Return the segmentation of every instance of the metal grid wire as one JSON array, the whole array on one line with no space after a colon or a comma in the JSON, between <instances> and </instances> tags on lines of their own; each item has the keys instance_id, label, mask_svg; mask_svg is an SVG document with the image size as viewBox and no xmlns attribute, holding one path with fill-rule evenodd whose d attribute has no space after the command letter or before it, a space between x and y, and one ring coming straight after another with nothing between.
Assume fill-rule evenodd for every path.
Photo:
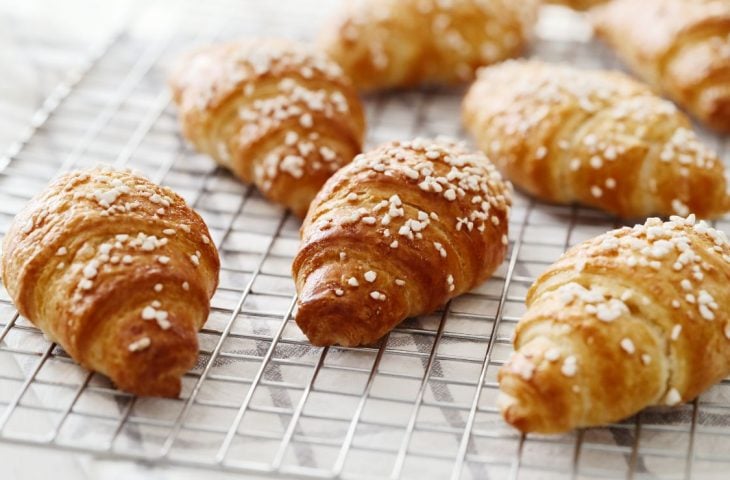
<instances>
[{"instance_id":1,"label":"metal grid wire","mask_svg":"<svg viewBox=\"0 0 730 480\"><path fill-rule=\"evenodd\" d=\"M294 292L289 268L298 244L298 222L182 142L165 85L165 73L178 53L210 39L265 33L307 38L325 10L295 0L265 5L255 2L180 2L175 20L153 2L137 20L92 52L83 68L49 97L23 137L0 162L0 232L5 232L14 214L58 172L101 162L132 167L179 192L207 221L222 258L221 280L209 319L200 334L200 356L196 367L184 377L180 399L137 398L114 389L106 378L83 370L16 312L3 289L0 294L0 441L67 450L120 459L137 459L211 469L313 477L362 478L722 478L730 465L730 382L724 381L692 403L674 409L652 408L618 424L555 436L522 436L502 423L495 405L497 389L496 373L511 351L509 338L522 312L526 290L538 274L568 247L617 225L614 220L588 208L548 206L517 196L510 223L510 254L493 278L472 292L455 299L432 315L407 320L377 344L366 348L312 347L293 322ZM366 98L370 146L390 139L443 134L464 138L459 123L460 91L431 90L388 94ZM531 55L588 66L615 66L615 62L597 45L583 39L575 19L556 9L540 25L541 38ZM726 139L706 137L727 158L730 153ZM718 227L730 232L728 221L720 221Z\"/></svg>"}]
</instances>

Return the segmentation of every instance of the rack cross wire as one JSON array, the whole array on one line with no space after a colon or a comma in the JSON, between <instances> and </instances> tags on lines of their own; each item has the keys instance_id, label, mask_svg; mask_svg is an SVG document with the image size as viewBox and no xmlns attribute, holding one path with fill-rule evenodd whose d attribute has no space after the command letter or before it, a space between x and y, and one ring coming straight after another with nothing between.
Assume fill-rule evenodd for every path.
<instances>
[{"instance_id":1,"label":"rack cross wire","mask_svg":"<svg viewBox=\"0 0 730 480\"><path fill-rule=\"evenodd\" d=\"M365 348L311 347L292 319L295 301L290 265L298 244L298 222L284 211L265 202L255 189L242 185L208 159L190 150L180 137L164 78L174 58L186 48L215 39L265 34L307 39L328 9L328 2L189 1L177 3L172 17L169 4L149 2L135 19L88 55L88 61L48 97L23 136L0 160L0 232L5 233L11 220L28 199L62 171L102 163L132 167L181 193L208 223L222 259L221 279L209 320L200 333L200 356L196 367L184 377L180 399L137 398L117 390L102 376L83 370L16 311L4 290L0 289L0 442L71 451L99 456L228 471L321 478L723 478L730 467L730 381L724 381L691 403L674 409L651 408L622 423L555 436L521 435L501 422L495 403L497 389L496 372L511 352L510 336L522 312L526 290L538 274L570 246L617 225L615 220L591 209L542 205L518 194L510 221L510 253L494 278L431 315L407 320L377 344ZM443 134L465 139L459 120L460 91L435 89L370 96L365 101L369 124L368 146L389 140ZM577 17L554 8L545 12L531 56L589 67L618 67L617 61L589 38ZM730 162L729 140L706 134L705 138ZM730 232L730 221L720 220L716 226Z\"/></svg>"}]
</instances>

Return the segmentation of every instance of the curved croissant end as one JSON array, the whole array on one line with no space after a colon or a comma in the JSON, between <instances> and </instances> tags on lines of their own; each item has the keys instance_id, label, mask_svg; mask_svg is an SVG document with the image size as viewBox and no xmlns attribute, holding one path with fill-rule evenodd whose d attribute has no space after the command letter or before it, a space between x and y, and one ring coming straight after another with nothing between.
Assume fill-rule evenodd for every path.
<instances>
[{"instance_id":1,"label":"curved croissant end","mask_svg":"<svg viewBox=\"0 0 730 480\"><path fill-rule=\"evenodd\" d=\"M621 420L650 405L673 405L692 399L730 373L730 297L726 291L730 278L730 247L726 235L691 217L673 217L667 222L651 218L643 225L612 231L574 247L537 279L527 295L527 311L516 327L514 341L515 353L499 372L501 396L499 406L506 421L524 432L557 433L580 427L595 426Z\"/></svg>"},{"instance_id":2,"label":"curved croissant end","mask_svg":"<svg viewBox=\"0 0 730 480\"><path fill-rule=\"evenodd\" d=\"M547 64L537 61L511 61L483 69L464 99L463 108L464 123L481 147L516 186L542 199L565 204L576 202L595 207L626 218L693 213L705 218L717 216L727 211L728 187L721 162L717 155L701 143L688 118L671 103L658 97L647 87L618 72L580 70L569 66Z\"/></svg>"},{"instance_id":3,"label":"curved croissant end","mask_svg":"<svg viewBox=\"0 0 730 480\"><path fill-rule=\"evenodd\" d=\"M337 344L351 346L370 343L380 338L405 318L433 311L449 299L471 289L487 278L502 262L506 252L510 187L483 155L470 152L460 144L445 140L432 141L418 139L411 142L393 142L360 156L330 179L314 201L302 228L302 246L294 261L293 272L299 296L296 321L313 344L320 345Z\"/></svg>"},{"instance_id":4,"label":"curved croissant end","mask_svg":"<svg viewBox=\"0 0 730 480\"><path fill-rule=\"evenodd\" d=\"M177 396L180 390L182 376L197 360L197 332L207 318L210 299L218 283L219 259L205 223L177 194L129 172L106 169L93 169L65 175L53 183L17 215L4 239L2 257L2 282L21 313L64 348L70 356L87 368L107 375L119 388L141 395Z\"/></svg>"},{"instance_id":5,"label":"curved croissant end","mask_svg":"<svg viewBox=\"0 0 730 480\"><path fill-rule=\"evenodd\" d=\"M665 92L704 123L720 132L730 132L730 57L727 53L730 46L730 3L720 0L617 0L600 7L591 13L597 34L615 49L620 57L648 82ZM651 28L647 28L644 19L651 19Z\"/></svg>"},{"instance_id":6,"label":"curved croissant end","mask_svg":"<svg viewBox=\"0 0 730 480\"><path fill-rule=\"evenodd\" d=\"M537 16L539 2L532 0L456 0L445 2L438 0L395 0L350 2L328 28L324 29L319 39L319 45L340 64L359 89L364 90L414 86L421 84L455 84L471 80L476 69L517 55L524 49Z\"/></svg>"},{"instance_id":7,"label":"curved croissant end","mask_svg":"<svg viewBox=\"0 0 730 480\"><path fill-rule=\"evenodd\" d=\"M311 201L328 177L361 151L365 125L364 113L357 94L338 66L324 55L309 48L288 41L267 39L242 41L211 46L195 52L182 60L170 79L174 97L178 105L184 135L200 151L209 155L244 181L256 185L265 197L290 209L299 217L304 217Z\"/></svg>"}]
</instances>

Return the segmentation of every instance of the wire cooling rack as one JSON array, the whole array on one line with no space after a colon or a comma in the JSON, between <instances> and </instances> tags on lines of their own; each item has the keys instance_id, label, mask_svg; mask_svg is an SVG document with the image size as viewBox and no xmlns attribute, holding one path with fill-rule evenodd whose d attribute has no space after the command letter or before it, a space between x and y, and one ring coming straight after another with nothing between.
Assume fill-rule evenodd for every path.
<instances>
[{"instance_id":1,"label":"wire cooling rack","mask_svg":"<svg viewBox=\"0 0 730 480\"><path fill-rule=\"evenodd\" d=\"M617 225L614 220L588 208L547 206L517 195L510 223L510 254L492 279L432 315L407 320L377 344L364 348L312 348L293 322L294 292L289 268L298 244L298 222L182 143L165 83L166 73L179 52L212 39L261 34L308 38L331 2L227 2L220 0L169 4L148 3L141 15L88 55L89 60L48 98L21 139L0 160L0 232L5 232L14 214L58 172L101 162L135 168L182 194L206 219L222 257L221 281L208 322L200 333L200 356L196 367L184 377L180 399L137 398L114 389L106 378L83 370L15 311L4 290L0 294L0 442L73 451L97 456L240 472L325 478L726 478L730 463L730 382L724 381L692 403L672 409L652 408L618 424L556 436L520 435L502 422L495 406L497 389L496 372L511 352L510 335L522 312L526 290L538 274L568 247ZM366 98L370 146L388 140L443 134L464 138L459 119L460 91L433 90L395 93ZM617 66L608 53L590 41L579 18L555 8L546 12L532 56L590 66ZM707 140L728 159L728 141L706 134ZM727 220L717 226L730 232Z\"/></svg>"}]
</instances>

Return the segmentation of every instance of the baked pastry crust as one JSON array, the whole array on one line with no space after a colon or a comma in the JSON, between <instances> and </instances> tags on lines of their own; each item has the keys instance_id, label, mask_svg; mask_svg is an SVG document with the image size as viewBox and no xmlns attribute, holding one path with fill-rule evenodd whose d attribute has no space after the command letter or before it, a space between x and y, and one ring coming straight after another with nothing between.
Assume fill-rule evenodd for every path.
<instances>
[{"instance_id":1,"label":"baked pastry crust","mask_svg":"<svg viewBox=\"0 0 730 480\"><path fill-rule=\"evenodd\" d=\"M310 203L327 178L361 151L365 127L364 113L356 92L338 66L324 55L304 46L283 40L259 39L219 44L203 48L185 57L171 75L170 82L185 137L201 152L206 153L245 182L255 184L265 197L290 209L299 217L304 216Z\"/></svg>"},{"instance_id":2,"label":"baked pastry crust","mask_svg":"<svg viewBox=\"0 0 730 480\"><path fill-rule=\"evenodd\" d=\"M724 0L616 0L598 8L591 14L597 34L615 49L619 57L644 79L670 96L708 126L723 132L730 132L730 3Z\"/></svg>"},{"instance_id":3,"label":"baked pastry crust","mask_svg":"<svg viewBox=\"0 0 730 480\"><path fill-rule=\"evenodd\" d=\"M654 217L644 224L613 231L576 246L539 277L527 294L527 311L516 327L514 339L515 353L499 373L501 411L507 422L524 432L554 433L618 421L650 405L672 405L691 400L730 373L730 298L727 287L730 277L730 247L725 234L691 218L675 217L664 223Z\"/></svg>"},{"instance_id":4,"label":"baked pastry crust","mask_svg":"<svg viewBox=\"0 0 730 480\"><path fill-rule=\"evenodd\" d=\"M568 66L532 61L512 61L483 69L465 97L463 108L464 123L478 144L515 185L540 199L563 204L578 202L627 218L694 213L701 217L717 216L728 210L727 184L722 163L715 154L701 143L688 118L671 103L658 97L646 86L619 72L582 70Z\"/></svg>"},{"instance_id":5,"label":"baked pastry crust","mask_svg":"<svg viewBox=\"0 0 730 480\"><path fill-rule=\"evenodd\" d=\"M3 242L2 261L3 283L19 312L60 345L75 360L85 367L108 376L119 388L139 395L178 396L181 386L181 376L194 365L198 355L197 332L207 319L210 299L218 283L219 258L203 220L174 192L129 172L100 168L66 174L53 183L16 216Z\"/></svg>"},{"instance_id":6,"label":"baked pastry crust","mask_svg":"<svg viewBox=\"0 0 730 480\"><path fill-rule=\"evenodd\" d=\"M519 55L526 45L537 17L538 4L536 0L361 0L350 2L322 31L318 43L330 56L338 62L360 90L370 90L414 86L423 84L448 85L461 83L472 79L477 68Z\"/></svg>"},{"instance_id":7,"label":"baked pastry crust","mask_svg":"<svg viewBox=\"0 0 730 480\"><path fill-rule=\"evenodd\" d=\"M417 139L410 142L393 142L361 155L331 178L314 201L302 228L302 245L293 263L293 274L299 296L295 320L313 344L353 346L375 342L407 317L432 312L449 299L471 289L489 277L503 261L508 245L507 234L511 187L483 155L469 151L462 145L446 139L432 140Z\"/></svg>"}]
</instances>

